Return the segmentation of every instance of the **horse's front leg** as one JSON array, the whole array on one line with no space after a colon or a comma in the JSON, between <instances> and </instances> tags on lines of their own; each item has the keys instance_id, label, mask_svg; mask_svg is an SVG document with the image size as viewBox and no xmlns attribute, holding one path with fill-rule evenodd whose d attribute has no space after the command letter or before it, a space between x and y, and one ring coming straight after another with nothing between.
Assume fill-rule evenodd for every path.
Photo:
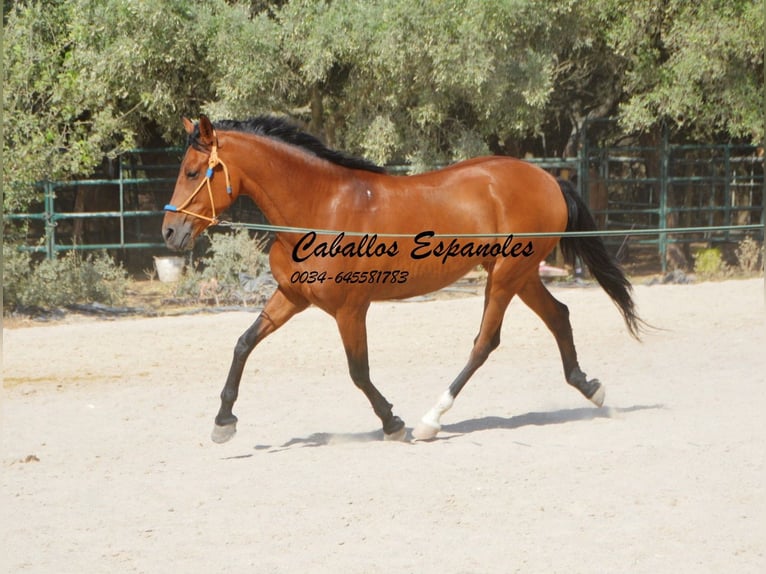
<instances>
[{"instance_id":1,"label":"horse's front leg","mask_svg":"<svg viewBox=\"0 0 766 574\"><path fill-rule=\"evenodd\" d=\"M335 317L344 346L347 357L350 375L354 383L367 397L375 413L381 419L385 440L403 440L406 431L404 422L398 417L393 414L392 406L370 381L366 325L366 315L369 304L359 307L342 308L336 312Z\"/></svg>"},{"instance_id":2,"label":"horse's front leg","mask_svg":"<svg viewBox=\"0 0 766 574\"><path fill-rule=\"evenodd\" d=\"M212 434L212 440L217 443L222 443L231 439L236 432L237 417L232 412L233 406L238 396L239 385L246 362L250 354L257 344L289 320L292 316L306 308L308 304L297 303L287 298L281 289L277 289L251 327L247 329L239 339L235 347L231 366L223 389L220 396L221 402Z\"/></svg>"}]
</instances>

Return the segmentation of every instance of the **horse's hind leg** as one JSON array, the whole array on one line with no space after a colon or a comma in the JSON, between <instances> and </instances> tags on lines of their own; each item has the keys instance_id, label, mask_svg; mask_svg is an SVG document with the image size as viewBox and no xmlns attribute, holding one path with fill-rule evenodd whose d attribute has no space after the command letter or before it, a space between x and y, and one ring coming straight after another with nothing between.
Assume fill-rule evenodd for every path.
<instances>
[{"instance_id":1,"label":"horse's hind leg","mask_svg":"<svg viewBox=\"0 0 766 574\"><path fill-rule=\"evenodd\" d=\"M253 324L239 339L235 347L231 366L223 389L220 396L221 403L219 411L215 419L215 424L212 436L213 442L222 443L231 439L236 432L237 417L232 412L233 406L238 396L238 390L244 368L247 360L254 347L267 336L275 331L293 316L307 307L308 303L302 304L296 303L286 297L284 293L278 289L269 300Z\"/></svg>"},{"instance_id":2,"label":"horse's hind leg","mask_svg":"<svg viewBox=\"0 0 766 574\"><path fill-rule=\"evenodd\" d=\"M566 381L599 407L603 405L605 394L604 386L596 379L588 380L585 374L581 370L578 363L567 306L555 299L543 284L539 276L531 279L519 290L519 295L526 305L536 313L544 322L554 336L560 351Z\"/></svg>"},{"instance_id":3,"label":"horse's hind leg","mask_svg":"<svg viewBox=\"0 0 766 574\"><path fill-rule=\"evenodd\" d=\"M375 413L381 419L385 440L400 440L404 438L405 430L405 424L401 419L393 414L392 406L377 389L371 381L369 371L366 319L367 307L344 308L336 312L335 317L347 357L350 375L354 383L367 397Z\"/></svg>"},{"instance_id":4,"label":"horse's hind leg","mask_svg":"<svg viewBox=\"0 0 766 574\"><path fill-rule=\"evenodd\" d=\"M440 417L452 407L454 400L476 370L485 362L489 355L499 344L502 325L504 314L514 294L513 289L500 289L496 290L492 288L493 280L490 274L485 292L485 299L484 312L479 333L475 339L467 364L435 404L422 418L420 422L413 431L413 437L418 440L428 440L434 438L441 428Z\"/></svg>"}]
</instances>

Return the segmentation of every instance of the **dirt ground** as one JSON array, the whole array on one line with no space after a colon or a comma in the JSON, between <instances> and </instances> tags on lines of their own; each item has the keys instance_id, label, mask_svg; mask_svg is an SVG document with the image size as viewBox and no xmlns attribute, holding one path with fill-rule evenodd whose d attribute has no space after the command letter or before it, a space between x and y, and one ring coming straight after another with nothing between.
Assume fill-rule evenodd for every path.
<instances>
[{"instance_id":1,"label":"dirt ground","mask_svg":"<svg viewBox=\"0 0 766 574\"><path fill-rule=\"evenodd\" d=\"M399 573L681 573L766 572L766 497L764 486L766 387L766 339L763 279L685 285L636 286L635 297L644 319L660 328L638 343L629 337L614 306L598 288L553 288L554 294L569 306L583 370L606 384L606 407L597 409L564 383L555 342L540 321L518 300L511 303L500 347L472 380L446 416L439 439L426 443L384 443L377 421L362 394L351 384L333 320L314 308L298 316L256 349L247 366L237 407L240 431L231 442L219 446L208 439L235 339L256 317L245 312L159 318L85 319L3 330L2 563L7 572L66 573L100 572ZM411 429L464 365L483 308L479 296L430 301L374 304L369 319L372 378Z\"/></svg>"}]
</instances>

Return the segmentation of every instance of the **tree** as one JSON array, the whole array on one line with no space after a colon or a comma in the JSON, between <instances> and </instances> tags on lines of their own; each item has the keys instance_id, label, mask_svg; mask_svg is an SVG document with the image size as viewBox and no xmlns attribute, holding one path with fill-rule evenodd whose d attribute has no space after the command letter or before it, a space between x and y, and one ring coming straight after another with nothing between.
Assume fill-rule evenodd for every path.
<instances>
[{"instance_id":1,"label":"tree","mask_svg":"<svg viewBox=\"0 0 766 574\"><path fill-rule=\"evenodd\" d=\"M378 162L408 162L423 167L485 153L523 153L518 141L548 155L574 155L582 126L590 119L619 114L623 131L653 133L663 124L688 137L721 137L758 142L763 139L763 11L758 0L476 0L423 1L401 0L154 0L31 0L4 3L4 180L6 209L20 210L35 197L30 186L35 180L79 177L91 173L105 155L114 155L132 146L181 141L179 116L207 112L214 117L245 117L267 112L283 113L304 121L309 130L325 137L329 144L371 157Z\"/></svg>"},{"instance_id":2,"label":"tree","mask_svg":"<svg viewBox=\"0 0 766 574\"><path fill-rule=\"evenodd\" d=\"M665 124L688 136L703 139L726 137L760 143L764 137L763 107L764 95L764 10L761 0L702 0L692 3L681 0L635 0L628 6L616 0L602 3L604 17L610 29L610 45L614 52L626 60L625 95L620 107L621 123L627 131L648 131Z\"/></svg>"},{"instance_id":3,"label":"tree","mask_svg":"<svg viewBox=\"0 0 766 574\"><path fill-rule=\"evenodd\" d=\"M365 153L380 162L401 161L429 164L489 152L488 142L539 129L552 86L553 57L547 45L556 32L555 16L570 9L555 2L511 3L502 1L452 0L437 3L390 0L317 2L306 0L295 0L266 9L249 18L243 17L249 6L232 6L239 15L231 18L219 30L220 74L217 89L220 98L206 107L212 115L235 115L266 108L303 117L313 131L324 134L330 143Z\"/></svg>"},{"instance_id":4,"label":"tree","mask_svg":"<svg viewBox=\"0 0 766 574\"><path fill-rule=\"evenodd\" d=\"M182 112L198 112L202 102L214 99L206 55L210 23L189 0L158 0L152 3L133 0L70 0L47 2L17 2L7 15L3 74L5 94L4 104L3 175L5 191L4 205L7 210L21 210L36 198L32 184L43 179L64 179L88 175L103 159L161 136L175 142L180 131L179 118Z\"/></svg>"}]
</instances>

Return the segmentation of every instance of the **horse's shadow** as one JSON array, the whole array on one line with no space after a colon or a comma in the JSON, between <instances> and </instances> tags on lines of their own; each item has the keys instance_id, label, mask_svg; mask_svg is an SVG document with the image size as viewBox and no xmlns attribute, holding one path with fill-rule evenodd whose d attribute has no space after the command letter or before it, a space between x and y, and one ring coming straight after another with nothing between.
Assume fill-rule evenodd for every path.
<instances>
[{"instance_id":1,"label":"horse's shadow","mask_svg":"<svg viewBox=\"0 0 766 574\"><path fill-rule=\"evenodd\" d=\"M462 435L480 431L501 429L512 430L527 426L545 426L601 419L620 418L624 415L639 411L647 410L664 409L664 405L657 404L653 405L638 405L630 407L608 407L598 408L586 407L545 412L531 412L510 417L504 417L490 416L462 421L457 423L444 425L441 432Z\"/></svg>"},{"instance_id":2,"label":"horse's shadow","mask_svg":"<svg viewBox=\"0 0 766 574\"><path fill-rule=\"evenodd\" d=\"M486 416L444 425L441 434L431 442L443 441L477 432L489 430L513 430L528 426L548 426L600 419L619 418L639 411L663 409L664 405L656 404L654 405L637 405L629 407L613 407L595 408L589 407L566 409L544 412L531 412L510 417ZM377 442L384 438L381 430L356 433L314 433L306 437L294 438L279 446L261 445L255 446L255 450L264 450L270 453L276 453L295 448L330 446L339 444L354 443ZM411 441L412 429L408 427L406 441ZM237 458L245 458L251 455L245 455Z\"/></svg>"}]
</instances>

